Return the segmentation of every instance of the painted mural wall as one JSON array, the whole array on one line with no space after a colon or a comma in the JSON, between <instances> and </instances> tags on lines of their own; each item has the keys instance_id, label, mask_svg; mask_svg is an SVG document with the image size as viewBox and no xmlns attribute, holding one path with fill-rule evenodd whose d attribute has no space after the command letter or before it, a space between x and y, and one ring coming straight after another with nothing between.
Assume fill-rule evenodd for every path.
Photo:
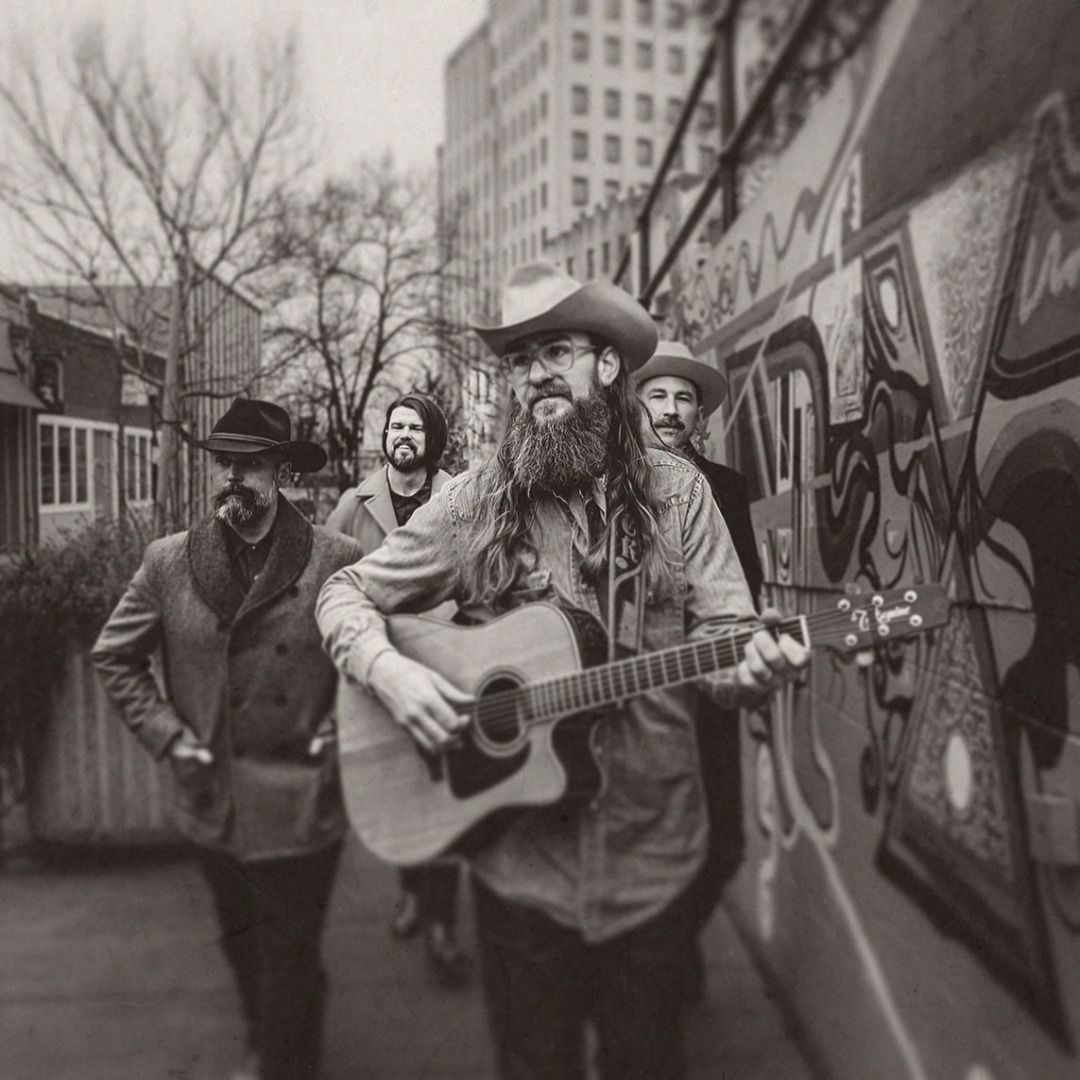
<instances>
[{"instance_id":1,"label":"painted mural wall","mask_svg":"<svg viewBox=\"0 0 1080 1080\"><path fill-rule=\"evenodd\" d=\"M755 494L754 515L773 598L786 609L823 610L851 584L870 590L926 581L945 583L953 605L946 627L851 659L817 654L808 680L766 713L752 714L744 747L748 859L729 892L730 907L784 994L822 1065L835 1077L965 1080L1080 1077L1080 64L1080 4L1067 0L1015 3L891 0L866 43L833 84L762 190L703 262L698 251L676 269L671 327L727 372L732 392L709 432L709 455L744 470Z\"/></svg>"}]
</instances>

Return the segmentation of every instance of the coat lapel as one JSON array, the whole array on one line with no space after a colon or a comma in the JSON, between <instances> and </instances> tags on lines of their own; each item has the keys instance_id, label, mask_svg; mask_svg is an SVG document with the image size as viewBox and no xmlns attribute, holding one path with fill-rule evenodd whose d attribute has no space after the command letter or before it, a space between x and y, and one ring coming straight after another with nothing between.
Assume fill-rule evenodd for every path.
<instances>
[{"instance_id":1,"label":"coat lapel","mask_svg":"<svg viewBox=\"0 0 1080 1080\"><path fill-rule=\"evenodd\" d=\"M385 466L368 477L364 481L357 489L357 496L365 508L382 530L385 535L397 527L397 522L393 507Z\"/></svg>"},{"instance_id":2,"label":"coat lapel","mask_svg":"<svg viewBox=\"0 0 1080 1080\"><path fill-rule=\"evenodd\" d=\"M237 619L243 618L257 607L269 601L294 584L303 572L309 559L313 540L313 527L284 497L279 495L277 517L275 522L273 539L265 566L251 586L236 615Z\"/></svg>"},{"instance_id":3,"label":"coat lapel","mask_svg":"<svg viewBox=\"0 0 1080 1080\"><path fill-rule=\"evenodd\" d=\"M222 526L212 514L189 531L187 543L187 556L197 591L210 608L216 612L222 620L231 622L244 599L243 589L233 574L222 528L228 526Z\"/></svg>"}]
</instances>

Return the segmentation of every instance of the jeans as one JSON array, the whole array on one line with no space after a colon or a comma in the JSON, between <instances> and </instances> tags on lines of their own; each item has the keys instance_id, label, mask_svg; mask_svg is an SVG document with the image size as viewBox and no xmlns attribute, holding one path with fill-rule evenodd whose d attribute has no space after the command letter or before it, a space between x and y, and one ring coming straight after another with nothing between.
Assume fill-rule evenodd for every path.
<instances>
[{"instance_id":1,"label":"jeans","mask_svg":"<svg viewBox=\"0 0 1080 1080\"><path fill-rule=\"evenodd\" d=\"M211 889L222 936L222 946L238 985L251 1048L260 1056L262 1080L310 1080L318 1074L323 1007L327 980L321 964L320 941L326 911L341 852L341 841L313 853L295 857L247 862L207 849L197 848L200 866Z\"/></svg>"},{"instance_id":2,"label":"jeans","mask_svg":"<svg viewBox=\"0 0 1080 1080\"><path fill-rule=\"evenodd\" d=\"M585 943L580 932L559 925L537 910L505 901L478 881L474 881L479 956L489 1019L495 1043L500 1080L585 1080L585 1024L591 1022L596 1034L598 1074L605 1080L681 1080L685 1075L682 1024L682 989L686 954L697 926L679 900L647 922L600 944Z\"/></svg>"}]
</instances>

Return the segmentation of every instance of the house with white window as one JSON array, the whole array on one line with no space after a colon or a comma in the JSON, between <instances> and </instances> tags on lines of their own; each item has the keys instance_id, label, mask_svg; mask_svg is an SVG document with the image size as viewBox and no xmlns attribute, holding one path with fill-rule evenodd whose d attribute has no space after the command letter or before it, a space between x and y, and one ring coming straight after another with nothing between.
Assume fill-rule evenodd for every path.
<instances>
[{"instance_id":1,"label":"house with white window","mask_svg":"<svg viewBox=\"0 0 1080 1080\"><path fill-rule=\"evenodd\" d=\"M32 390L44 407L37 413L36 487L39 541L58 539L93 519L151 515L154 494L156 440L152 425L153 393L142 379L126 370L124 360L131 361L130 349L119 339L77 317L59 312L53 304L45 311L32 298L29 302L29 344L33 373ZM164 358L154 353L140 361L149 371L163 370Z\"/></svg>"}]
</instances>

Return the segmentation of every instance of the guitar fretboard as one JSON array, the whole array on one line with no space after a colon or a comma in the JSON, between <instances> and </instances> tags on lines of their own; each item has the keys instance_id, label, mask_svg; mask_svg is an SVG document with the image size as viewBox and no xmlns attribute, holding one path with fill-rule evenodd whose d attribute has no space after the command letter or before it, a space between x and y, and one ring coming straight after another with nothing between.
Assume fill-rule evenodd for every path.
<instances>
[{"instance_id":1,"label":"guitar fretboard","mask_svg":"<svg viewBox=\"0 0 1080 1080\"><path fill-rule=\"evenodd\" d=\"M493 694L477 703L481 721L490 720L494 715L511 713L524 720L549 721L571 714L599 708L662 688L688 683L710 674L735 667L742 656L746 644L761 624L754 624L663 650L591 667L572 674L538 682L516 689ZM809 646L809 637L804 617L797 616L782 621L776 629L780 633L787 633Z\"/></svg>"}]
</instances>

